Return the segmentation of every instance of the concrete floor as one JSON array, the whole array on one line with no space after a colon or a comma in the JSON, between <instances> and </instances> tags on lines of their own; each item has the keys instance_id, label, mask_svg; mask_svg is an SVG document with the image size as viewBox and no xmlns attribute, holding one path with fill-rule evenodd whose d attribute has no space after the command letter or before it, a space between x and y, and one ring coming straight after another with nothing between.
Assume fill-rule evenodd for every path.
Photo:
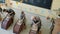
<instances>
[{"instance_id":1,"label":"concrete floor","mask_svg":"<svg viewBox=\"0 0 60 34\"><path fill-rule=\"evenodd\" d=\"M1 22L0 25L0 34L14 34L13 31L13 27L16 22L20 17L20 10L14 9L14 10L16 13L15 17L14 22L9 28L8 30L5 30L1 28ZM51 25L51 22L44 17L45 16L40 16L42 23L42 29L41 27L42 34L49 34ZM29 34L29 31L31 27L30 28L31 22L31 16L35 15L37 14L28 13L30 12L25 12L27 20L26 25L27 23L27 29L22 31L21 34ZM39 16L39 15L38 14L38 16Z\"/></svg>"}]
</instances>

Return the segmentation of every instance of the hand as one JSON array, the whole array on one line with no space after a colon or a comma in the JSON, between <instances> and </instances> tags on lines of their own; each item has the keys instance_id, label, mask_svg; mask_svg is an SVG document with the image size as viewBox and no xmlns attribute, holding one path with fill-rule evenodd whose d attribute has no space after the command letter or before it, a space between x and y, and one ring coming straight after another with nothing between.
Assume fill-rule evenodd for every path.
<instances>
[{"instance_id":1,"label":"hand","mask_svg":"<svg viewBox=\"0 0 60 34\"><path fill-rule=\"evenodd\" d=\"M38 25L34 23L33 25L37 26L35 25Z\"/></svg>"}]
</instances>

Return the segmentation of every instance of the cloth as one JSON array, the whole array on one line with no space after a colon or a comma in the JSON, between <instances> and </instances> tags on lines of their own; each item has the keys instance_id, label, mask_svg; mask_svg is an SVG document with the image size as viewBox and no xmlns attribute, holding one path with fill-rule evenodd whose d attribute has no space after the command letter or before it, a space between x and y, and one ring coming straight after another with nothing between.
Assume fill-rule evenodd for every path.
<instances>
[{"instance_id":1,"label":"cloth","mask_svg":"<svg viewBox=\"0 0 60 34\"><path fill-rule=\"evenodd\" d=\"M31 26L34 24L38 25L38 30L37 30L38 32L41 28L41 21L39 17L38 16L36 20L34 19L33 18Z\"/></svg>"}]
</instances>

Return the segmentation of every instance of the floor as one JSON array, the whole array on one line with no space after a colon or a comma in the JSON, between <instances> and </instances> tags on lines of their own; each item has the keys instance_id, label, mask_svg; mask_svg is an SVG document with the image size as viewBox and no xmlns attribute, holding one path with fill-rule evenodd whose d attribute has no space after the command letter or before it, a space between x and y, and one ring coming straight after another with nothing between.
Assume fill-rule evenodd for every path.
<instances>
[{"instance_id":1,"label":"floor","mask_svg":"<svg viewBox=\"0 0 60 34\"><path fill-rule=\"evenodd\" d=\"M1 22L0 25L0 34L14 34L13 31L14 23L15 25L16 21L20 18L20 10L17 11L17 9L14 9L14 10L16 13L15 17L14 22L8 29L9 30L5 30L1 28ZM51 25L51 22L50 21L45 18L47 17L41 16L40 17L42 22L42 26L41 30L42 34L49 34ZM27 23L27 29L22 31L20 34L29 34L29 33L31 26L30 28L31 22L31 16L35 15L38 16L36 14L32 14L32 13L25 12L27 20L26 25Z\"/></svg>"}]
</instances>

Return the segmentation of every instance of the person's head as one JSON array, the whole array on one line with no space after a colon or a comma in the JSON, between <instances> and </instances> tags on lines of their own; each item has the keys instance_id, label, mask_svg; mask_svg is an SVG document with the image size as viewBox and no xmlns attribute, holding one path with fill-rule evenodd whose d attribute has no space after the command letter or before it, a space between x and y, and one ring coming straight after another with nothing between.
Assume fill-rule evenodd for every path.
<instances>
[{"instance_id":1,"label":"person's head","mask_svg":"<svg viewBox=\"0 0 60 34\"><path fill-rule=\"evenodd\" d=\"M48 17L47 15L47 19L50 19L49 15Z\"/></svg>"},{"instance_id":2,"label":"person's head","mask_svg":"<svg viewBox=\"0 0 60 34\"><path fill-rule=\"evenodd\" d=\"M54 18L50 18L53 20L54 20Z\"/></svg>"},{"instance_id":3,"label":"person's head","mask_svg":"<svg viewBox=\"0 0 60 34\"><path fill-rule=\"evenodd\" d=\"M36 16L32 16L31 19L32 20L36 19Z\"/></svg>"},{"instance_id":4,"label":"person's head","mask_svg":"<svg viewBox=\"0 0 60 34\"><path fill-rule=\"evenodd\" d=\"M24 14L24 11L22 11L21 14Z\"/></svg>"},{"instance_id":5,"label":"person's head","mask_svg":"<svg viewBox=\"0 0 60 34\"><path fill-rule=\"evenodd\" d=\"M9 9L8 13L15 15L15 13L13 9Z\"/></svg>"},{"instance_id":6,"label":"person's head","mask_svg":"<svg viewBox=\"0 0 60 34\"><path fill-rule=\"evenodd\" d=\"M3 12L8 12L8 10L7 9L3 9Z\"/></svg>"}]
</instances>

